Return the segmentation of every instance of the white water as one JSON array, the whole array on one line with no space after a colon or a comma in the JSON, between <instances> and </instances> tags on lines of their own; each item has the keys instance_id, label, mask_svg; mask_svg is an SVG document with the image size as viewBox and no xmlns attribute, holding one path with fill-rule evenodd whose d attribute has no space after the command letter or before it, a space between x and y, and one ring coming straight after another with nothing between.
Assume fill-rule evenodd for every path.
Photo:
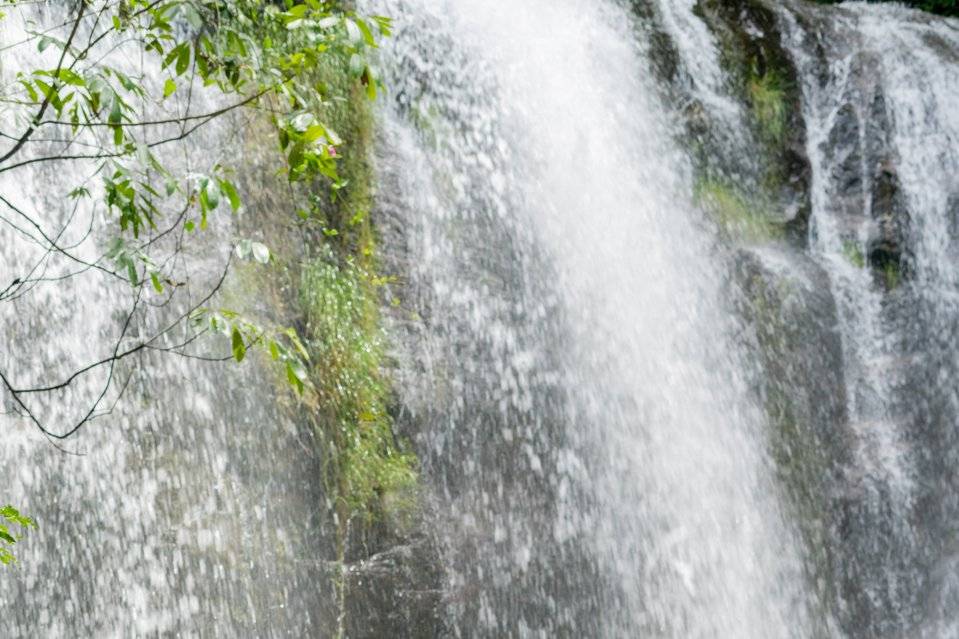
<instances>
[{"instance_id":1,"label":"white water","mask_svg":"<svg viewBox=\"0 0 959 639\"><path fill-rule=\"evenodd\" d=\"M732 138L742 143L745 129L741 105L729 95L725 73L720 63L718 47L715 38L704 21L694 14L697 0L658 0L656 4L663 27L670 36L679 53L683 70L692 85L694 95L703 102L711 113L723 119L729 126L725 132Z\"/></svg>"},{"instance_id":2,"label":"white water","mask_svg":"<svg viewBox=\"0 0 959 639\"><path fill-rule=\"evenodd\" d=\"M322 498L311 438L298 431L280 406L273 382L253 365L225 368L179 357L150 353L117 366L116 381L97 408L97 416L57 448L21 415L9 394L0 391L2 499L35 518L41 527L14 548L19 565L3 569L0 593L0 637L11 637L254 636L301 636L326 623L332 602L325 562L333 547L315 513ZM52 251L33 228L7 206L0 203L0 290L41 262L32 282L18 298L0 300L0 369L18 387L59 382L76 369L110 355L132 304L131 286L92 269L62 280L50 279L83 270L74 262ZM97 260L116 230L116 220L102 206L102 189L92 161L39 163L0 174L0 192L81 259ZM151 292L140 309L122 344L127 349L205 293L223 265L225 250L212 250L201 236L185 250L177 278L190 279L167 309ZM5 7L0 29L2 86L10 87L19 68L56 63L55 45L40 55L27 31L63 21L63 7ZM109 377L105 366L80 377L63 392L24 397L52 433L68 431L89 410ZM236 153L242 142L225 129L206 129L165 159L186 171L209 171L212 164ZM142 70L136 47L119 45L107 61L136 77ZM0 128L9 135L23 131L26 110L6 103ZM222 248L237 229L230 217L211 218L211 231ZM82 183L93 193L73 211L65 194ZM28 144L15 160L59 149L55 143ZM47 126L34 137L67 138L70 132ZM186 107L179 95L163 105L172 112ZM147 82L163 82L155 67L147 66ZM159 346L178 343L180 331L154 343ZM252 131L252 123L237 119L233 131ZM217 344L209 341L199 355L217 354ZM4 137L0 147L4 153L13 142ZM195 96L193 108L210 107ZM253 166L259 155L252 148L248 159ZM257 194L266 182L257 174ZM123 401L113 405L124 387Z\"/></svg>"},{"instance_id":3,"label":"white water","mask_svg":"<svg viewBox=\"0 0 959 639\"><path fill-rule=\"evenodd\" d=\"M954 491L949 469L955 456L956 395L952 378L956 360L956 259L954 218L958 192L959 76L954 63L959 47L956 23L894 6L876 7L854 2L802 29L788 13L783 12L790 48L800 66L813 174L812 252L829 273L843 336L848 411L855 447L848 481L863 503L854 559L849 560L868 576L860 586L868 602L857 614L868 614L871 632L888 633L897 628L926 636L956 636L956 616L942 582L954 583L954 549L939 557L937 547L952 535L941 531L939 517L954 518L955 509L941 502L933 511L921 502ZM889 168L900 182L902 202L895 215L905 224L903 276L893 291L866 265L850 260L850 246L866 255L870 241L882 232L882 211L875 211L872 193L878 189L879 171ZM852 202L837 198L847 179L841 165L858 156L862 166L851 172L862 184L861 199ZM829 138L851 116L841 109L853 109L859 139ZM819 60L810 45L815 40L826 44ZM926 583L928 566L932 564L932 584Z\"/></svg>"},{"instance_id":4,"label":"white water","mask_svg":"<svg viewBox=\"0 0 959 639\"><path fill-rule=\"evenodd\" d=\"M455 512L454 533L446 539L453 591L499 576L502 590L487 588L472 614L468 604L453 605L454 627L460 636L550 636L571 626L568 598L599 599L599 616L574 627L593 635L685 637L809 637L811 601L802 576L803 551L782 511L767 459L762 413L746 391L745 363L732 345L733 322L724 297L722 255L698 222L701 214L691 205L689 171L671 141L670 123L657 102L642 51L632 43L628 14L616 4L530 1L505 7L465 1L386 4L381 12L419 18L398 35L387 56L400 108L388 110L383 172L389 206L409 210L414 285L428 290L420 314L431 315L423 345L432 369L410 375L406 390L414 403L432 394L449 429L476 428L460 456L447 457L448 438L430 440L436 465L460 463L464 477L448 478L438 492L439 510ZM511 493L509 445L527 448L526 473L541 476L566 502L548 521L534 517L535 496ZM550 356L563 362L555 375L566 399L558 409L517 434L514 421L522 421ZM513 300L520 318L510 325L485 260L518 260L525 281L502 284L544 297ZM552 563L543 547L561 547L572 538L598 575L590 590L569 591L563 563ZM459 340L491 344L493 369L466 354L435 347L451 333ZM446 384L454 394L500 406L500 412L470 426L470 407L444 399ZM509 603L530 595L554 601L552 615ZM468 560L456 565L467 544L477 544L489 577ZM542 439L553 441L552 462L535 456ZM507 448L490 459L483 450ZM531 586L527 569L541 572Z\"/></svg>"},{"instance_id":5,"label":"white water","mask_svg":"<svg viewBox=\"0 0 959 639\"><path fill-rule=\"evenodd\" d=\"M479 0L370 1L367 8L396 17L399 31L383 54L389 89L381 114L379 217L390 274L400 275L402 304L391 316L397 351L398 425L408 428L420 455L433 535L439 540L440 583L424 578L390 601L351 592L358 613L406 622L405 632L460 636L819 637L836 625L821 610L836 605L845 636L958 637L959 582L957 397L959 290L956 208L959 202L959 47L956 25L894 7L781 5L787 47L800 68L812 174L812 228L809 256L827 271L842 334L847 421L826 426L851 433L851 456L836 489L844 528L824 538L839 558L839 602L816 603L794 517L809 515L786 507L767 452L767 423L749 385L759 374L739 350L727 255L690 199L691 176L626 9L613 1L529 0L502 8ZM337 615L326 560L334 554L312 441L298 430L264 374L151 357L122 369L132 380L124 401L69 442L83 457L64 456L12 413L0 416L5 435L0 462L9 498L42 521L19 552L22 565L0 593L2 636L139 636L154 633L225 636L327 636ZM102 354L97 345L115 335L128 289L107 285L90 277L39 286L17 303L0 302L0 320L8 337L0 367L27 381L64 373ZM909 273L894 291L849 257L849 243L865 248L878 229L867 192L875 174L864 158L861 200L838 202L836 143L829 138L841 99L852 102L861 121L878 118L868 97L876 86L884 94L883 123L909 214ZM742 107L729 95L715 40L689 1L656 3L696 98L723 123L735 156L749 152ZM0 192L41 211L54 209L92 166L68 165L0 177ZM254 149L213 130L183 160L202 170L215 154L250 155L251 174L241 178L255 194L264 189ZM0 288L42 251L4 224L0 224ZM103 380L97 375L37 408L53 423L69 422ZM440 629L408 621L421 612L410 597L439 602ZM768 246L754 252L777 270L801 273L787 253ZM70 231L80 240L88 221L101 228L101 211L83 208ZM23 37L16 12L0 24L4 44ZM390 581L388 552L381 572L357 569L358 581ZM30 52L1 60L5 83ZM77 249L88 258L102 248L96 233ZM868 148L876 132L863 129L857 143ZM53 256L47 276L69 267ZM159 320L142 317L142 331Z\"/></svg>"}]
</instances>

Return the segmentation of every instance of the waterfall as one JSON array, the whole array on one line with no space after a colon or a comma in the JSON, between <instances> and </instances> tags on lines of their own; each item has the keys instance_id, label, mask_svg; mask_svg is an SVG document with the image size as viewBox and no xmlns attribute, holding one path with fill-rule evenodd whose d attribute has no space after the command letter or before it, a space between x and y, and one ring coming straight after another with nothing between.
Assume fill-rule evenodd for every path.
<instances>
[{"instance_id":1,"label":"waterfall","mask_svg":"<svg viewBox=\"0 0 959 639\"><path fill-rule=\"evenodd\" d=\"M610 636L737 637L810 636L812 600L803 578L803 549L782 508L768 457L763 413L748 388L749 364L737 345L738 326L727 299L726 256L691 201L691 171L672 139L673 125L662 107L629 13L613 3L534 2L499 8L480 2L392 3L375 10L408 17L386 54L393 99L383 116L381 208L407 230L402 258L419 301L411 313L424 319L401 358L410 364L400 390L421 435L428 473L436 484L435 507L449 527L442 543L449 570L452 626L456 636L551 636L571 632Z\"/></svg>"},{"instance_id":2,"label":"waterfall","mask_svg":"<svg viewBox=\"0 0 959 639\"><path fill-rule=\"evenodd\" d=\"M955 218L959 201L958 156L959 122L954 104L959 96L959 75L956 71L959 32L954 21L931 21L927 16L893 6L878 8L856 3L826 16L799 6L801 21L785 15L791 48L800 66L813 172L813 254L829 273L830 287L839 306L853 453L848 479L853 496L850 570L861 593L846 593L857 618L882 636L908 629L913 636L954 636L959 630L955 616L954 477L956 410L956 314Z\"/></svg>"},{"instance_id":3,"label":"waterfall","mask_svg":"<svg viewBox=\"0 0 959 639\"><path fill-rule=\"evenodd\" d=\"M15 417L11 397L1 392L3 441L0 457L5 499L33 516L41 527L16 548L18 564L5 569L0 632L4 637L141 636L200 634L207 636L304 636L317 627L332 627L333 604L327 562L333 537L317 510L325 499L317 479L319 464L310 436L292 420L270 375L256 365L227 369L190 359L151 352L139 359L121 362L96 418L56 447L25 419ZM0 369L22 387L60 382L77 369L108 355L132 306L131 285L72 262L14 228L27 225L6 205L0 221L0 275L4 287L46 255L27 293L0 302L4 346L0 351ZM93 160L38 164L0 176L0 192L82 259L96 260L117 224L103 210ZM210 237L187 250L192 285L168 305L141 305L122 344L129 345L200 297L225 264L235 221L222 217L211 221ZM188 171L209 171L210 165L241 149L255 188L248 189L250 209L258 209L254 193L270 191L270 181L258 167L260 152L235 134L240 131L268 146L270 134L256 135L256 122L242 117L204 131L170 155ZM28 33L63 20L62 6L8 7L0 24L3 84L12 83L18 70L49 62L55 46L40 54ZM109 376L102 366L51 396L26 398L53 432L63 432L87 411ZM134 77L141 71L135 42L115 46L113 63ZM70 189L86 184L95 197L79 199L76 209L62 206ZM23 112L5 103L3 120L12 127ZM176 333L157 345L175 344L182 334ZM211 341L201 355L219 353ZM242 295L235 279L227 288Z\"/></svg>"},{"instance_id":4,"label":"waterfall","mask_svg":"<svg viewBox=\"0 0 959 639\"><path fill-rule=\"evenodd\" d=\"M373 212L378 293L390 351L382 372L393 388L387 402L399 448L416 453L419 487L395 521L340 520L320 399L297 400L255 356L229 367L152 351L110 369L95 368L58 392L28 397L33 411L58 431L88 409L112 373L117 381L95 406L97 418L62 443L42 436L8 393L0 393L4 498L41 522L16 548L19 566L4 569L2 636L551 637L946 639L959 636L959 142L959 22L892 4L795 0L359 0L357 11L393 17L394 31L376 53L382 88L375 107ZM0 290L39 262L39 278L14 299L0 298L0 371L24 386L61 381L117 342L132 344L201 299L229 260L229 242L254 236L285 250L286 269L236 268L216 300L258 318L303 328L292 274L327 241L282 218L294 207L290 186L275 174L275 132L261 113L235 111L161 154L183 172L203 172L230 158L245 207L235 217L220 216L181 253L179 243L164 248L191 276L170 304L134 305L129 285L92 268L76 273L75 263L18 227L19 206L87 261L102 255L117 222L103 211L93 160L35 164L0 177ZM54 57L56 46L38 51L30 32L58 28L62 5L52 2L7 7L0 23L0 85ZM119 67L154 84L163 77L131 41L117 41L108 57ZM209 99L182 89L159 108L173 112ZM26 121L22 107L4 100L0 113L10 126ZM64 209L71 188L88 183L93 194ZM209 340L195 354L219 355L225 343Z\"/></svg>"}]
</instances>

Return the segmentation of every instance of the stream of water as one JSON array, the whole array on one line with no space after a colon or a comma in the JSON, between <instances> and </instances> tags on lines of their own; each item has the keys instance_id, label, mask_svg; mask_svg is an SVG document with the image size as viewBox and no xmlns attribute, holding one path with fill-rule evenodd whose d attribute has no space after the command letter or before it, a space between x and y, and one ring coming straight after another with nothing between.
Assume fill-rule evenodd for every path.
<instances>
[{"instance_id":1,"label":"stream of water","mask_svg":"<svg viewBox=\"0 0 959 639\"><path fill-rule=\"evenodd\" d=\"M377 107L376 216L387 273L396 277L397 307L386 311L392 349L396 428L419 456L424 514L416 542L355 565L345 614L335 594L334 532L315 443L263 369L222 370L159 355L119 369L127 391L111 412L82 431L63 454L11 411L0 416L5 495L43 522L34 544L22 543L17 571L2 573L0 632L3 636L335 636L338 618L351 614L350 636L753 638L959 638L959 168L959 23L894 6L761 2L796 77L788 80L802 125L808 220L801 237L733 242L697 203L697 162L681 121L692 112L715 128L708 141L730 181L762 169L759 136L749 131L749 109L727 69L730 37L710 22L709 2L536 0L499 4L475 0L362 0L359 9L395 17L396 32L379 53L387 91ZM98 339L112 340L128 294L90 274L0 305L6 340L30 349L0 349L0 368L28 382L98 357ZM240 148L247 165L239 179L248 192L270 191L255 149L235 135L250 123L237 120L205 132L179 161L192 168ZM77 162L68 171L39 168L0 179L0 194L40 210L93 168ZM0 279L19 271L45 251L0 223ZM96 210L81 208L68 220L49 220L90 257L99 251ZM39 407L48 419L65 421L104 380L95 375ZM58 6L13 11L0 24L0 43L12 45L25 37L28 19L52 20ZM427 570L387 598L391 562L416 545ZM665 79L653 71L666 55L654 31L665 34L674 77ZM193 258L208 271L223 264L224 256L200 247ZM0 75L9 82L22 63L4 51ZM161 316L137 316L144 331ZM50 259L51 276L70 266Z\"/></svg>"}]
</instances>

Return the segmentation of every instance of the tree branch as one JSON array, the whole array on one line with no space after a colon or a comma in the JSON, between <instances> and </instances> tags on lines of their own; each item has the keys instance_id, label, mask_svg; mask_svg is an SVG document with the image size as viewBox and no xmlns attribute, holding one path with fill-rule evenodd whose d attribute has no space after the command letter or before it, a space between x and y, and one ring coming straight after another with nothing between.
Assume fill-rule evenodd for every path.
<instances>
[{"instance_id":1,"label":"tree branch","mask_svg":"<svg viewBox=\"0 0 959 639\"><path fill-rule=\"evenodd\" d=\"M47 93L42 103L38 112L33 119L31 124L18 141L9 151L0 158L0 165L4 162L17 153L29 139L39 124L42 119L44 114L50 103L50 94L58 89L59 80L57 79L53 82L51 91ZM55 72L55 78L59 78L59 73L61 69L69 47L73 40L77 32L85 12L86 6L86 2L80 2L77 15L68 38L62 50Z\"/></svg>"}]
</instances>

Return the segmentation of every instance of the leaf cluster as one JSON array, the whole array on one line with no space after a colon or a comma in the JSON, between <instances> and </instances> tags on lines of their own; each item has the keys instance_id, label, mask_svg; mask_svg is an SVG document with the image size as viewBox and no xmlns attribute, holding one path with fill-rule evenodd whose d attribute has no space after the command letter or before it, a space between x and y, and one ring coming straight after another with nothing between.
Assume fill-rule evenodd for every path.
<instances>
[{"instance_id":1,"label":"leaf cluster","mask_svg":"<svg viewBox=\"0 0 959 639\"><path fill-rule=\"evenodd\" d=\"M10 505L0 508L0 519L4 520L8 523L0 523L0 563L7 565L16 561L15 557L12 552L11 548L23 538L22 534L18 534L15 529L12 531L10 526L15 526L23 530L36 529L37 525L34 520L20 513L17 509Z\"/></svg>"}]
</instances>

